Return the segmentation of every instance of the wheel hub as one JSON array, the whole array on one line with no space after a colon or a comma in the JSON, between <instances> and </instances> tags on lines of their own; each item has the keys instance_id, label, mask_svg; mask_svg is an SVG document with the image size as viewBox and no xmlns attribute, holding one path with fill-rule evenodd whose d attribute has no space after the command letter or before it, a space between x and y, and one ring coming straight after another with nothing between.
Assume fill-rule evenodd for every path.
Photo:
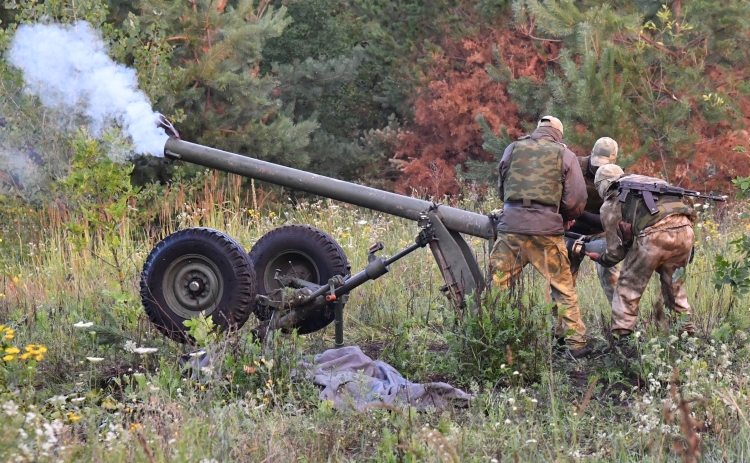
<instances>
[{"instance_id":1,"label":"wheel hub","mask_svg":"<svg viewBox=\"0 0 750 463\"><path fill-rule=\"evenodd\" d=\"M200 255L187 255L175 260L166 270L163 285L165 291L166 301L170 309L184 318L192 318L200 312L207 316L211 314L217 307L223 295L223 281L218 267L209 259Z\"/></svg>"},{"instance_id":2,"label":"wheel hub","mask_svg":"<svg viewBox=\"0 0 750 463\"><path fill-rule=\"evenodd\" d=\"M320 284L320 272L312 258L305 253L294 250L280 253L272 258L264 270L265 287L270 290L275 289L279 289L283 286L276 279L276 275L293 277L312 282L316 284Z\"/></svg>"}]
</instances>

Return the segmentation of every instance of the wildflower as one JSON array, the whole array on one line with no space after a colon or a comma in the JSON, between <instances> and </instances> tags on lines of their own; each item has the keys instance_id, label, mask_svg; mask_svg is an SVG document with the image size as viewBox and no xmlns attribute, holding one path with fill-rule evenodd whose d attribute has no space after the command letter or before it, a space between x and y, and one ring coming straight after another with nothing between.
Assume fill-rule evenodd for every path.
<instances>
[{"instance_id":1,"label":"wildflower","mask_svg":"<svg viewBox=\"0 0 750 463\"><path fill-rule=\"evenodd\" d=\"M513 375L519 375L520 374L517 370L513 372Z\"/></svg>"},{"instance_id":2,"label":"wildflower","mask_svg":"<svg viewBox=\"0 0 750 463\"><path fill-rule=\"evenodd\" d=\"M5 340L12 340L15 336L15 332L16 331L11 328L2 326L2 328L0 328L0 332L4 333L0 339Z\"/></svg>"},{"instance_id":3,"label":"wildflower","mask_svg":"<svg viewBox=\"0 0 750 463\"><path fill-rule=\"evenodd\" d=\"M5 350L7 354L16 354L20 353L20 349L19 349L16 347L8 347L10 348L6 348Z\"/></svg>"},{"instance_id":4,"label":"wildflower","mask_svg":"<svg viewBox=\"0 0 750 463\"><path fill-rule=\"evenodd\" d=\"M64 404L66 401L66 396L60 395L56 395L46 401L48 402L54 406L58 406Z\"/></svg>"},{"instance_id":5,"label":"wildflower","mask_svg":"<svg viewBox=\"0 0 750 463\"><path fill-rule=\"evenodd\" d=\"M130 426L129 431L132 432L136 430L141 429L142 429L142 425L139 423L134 423Z\"/></svg>"},{"instance_id":6,"label":"wildflower","mask_svg":"<svg viewBox=\"0 0 750 463\"><path fill-rule=\"evenodd\" d=\"M19 407L11 400L5 403L4 403L2 408L6 415L11 416L17 415Z\"/></svg>"},{"instance_id":7,"label":"wildflower","mask_svg":"<svg viewBox=\"0 0 750 463\"><path fill-rule=\"evenodd\" d=\"M104 358L98 357L86 357L86 359L92 363L96 363L100 362L104 360Z\"/></svg>"},{"instance_id":8,"label":"wildflower","mask_svg":"<svg viewBox=\"0 0 750 463\"><path fill-rule=\"evenodd\" d=\"M360 220L356 223L359 225L366 225L367 223L368 222L364 220Z\"/></svg>"},{"instance_id":9,"label":"wildflower","mask_svg":"<svg viewBox=\"0 0 750 463\"><path fill-rule=\"evenodd\" d=\"M511 424L511 420L509 419L507 419L503 422L507 425L510 425Z\"/></svg>"},{"instance_id":10,"label":"wildflower","mask_svg":"<svg viewBox=\"0 0 750 463\"><path fill-rule=\"evenodd\" d=\"M249 366L245 365L244 364L243 369L246 374L253 374L256 372L256 368Z\"/></svg>"},{"instance_id":11,"label":"wildflower","mask_svg":"<svg viewBox=\"0 0 750 463\"><path fill-rule=\"evenodd\" d=\"M76 398L71 399L71 402L78 403L83 401L87 399L84 397L78 397Z\"/></svg>"},{"instance_id":12,"label":"wildflower","mask_svg":"<svg viewBox=\"0 0 750 463\"><path fill-rule=\"evenodd\" d=\"M8 362L12 361L16 358L15 357L14 355L6 355L2 357L2 359L3 361Z\"/></svg>"},{"instance_id":13,"label":"wildflower","mask_svg":"<svg viewBox=\"0 0 750 463\"><path fill-rule=\"evenodd\" d=\"M67 412L68 420L74 423L80 420L81 418L81 416L77 415L73 412Z\"/></svg>"},{"instance_id":14,"label":"wildflower","mask_svg":"<svg viewBox=\"0 0 750 463\"><path fill-rule=\"evenodd\" d=\"M140 355L145 355L157 352L159 348L153 348L142 347L138 348L134 348L133 352Z\"/></svg>"},{"instance_id":15,"label":"wildflower","mask_svg":"<svg viewBox=\"0 0 750 463\"><path fill-rule=\"evenodd\" d=\"M137 344L133 341L129 340L124 343L123 350L130 353L134 353L135 349L137 348Z\"/></svg>"},{"instance_id":16,"label":"wildflower","mask_svg":"<svg viewBox=\"0 0 750 463\"><path fill-rule=\"evenodd\" d=\"M79 322L72 325L76 328L87 328L91 326L95 323L91 322Z\"/></svg>"},{"instance_id":17,"label":"wildflower","mask_svg":"<svg viewBox=\"0 0 750 463\"><path fill-rule=\"evenodd\" d=\"M38 355L46 353L48 349L42 345L36 344L30 344L25 347L25 351L31 355Z\"/></svg>"},{"instance_id":18,"label":"wildflower","mask_svg":"<svg viewBox=\"0 0 750 463\"><path fill-rule=\"evenodd\" d=\"M535 439L528 439L526 442L526 444L536 443L539 442Z\"/></svg>"}]
</instances>

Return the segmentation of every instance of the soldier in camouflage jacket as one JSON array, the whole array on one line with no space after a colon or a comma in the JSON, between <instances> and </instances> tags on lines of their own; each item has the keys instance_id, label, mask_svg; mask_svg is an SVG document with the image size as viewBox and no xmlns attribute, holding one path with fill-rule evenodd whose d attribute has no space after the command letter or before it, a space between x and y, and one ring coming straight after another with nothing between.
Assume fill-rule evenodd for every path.
<instances>
[{"instance_id":1,"label":"soldier in camouflage jacket","mask_svg":"<svg viewBox=\"0 0 750 463\"><path fill-rule=\"evenodd\" d=\"M693 225L695 218L694 210L678 197L663 196L655 201L660 211L653 216L642 204L644 199L630 195L624 204L620 202L616 182L623 178L632 181L646 183L667 183L660 179L637 175L624 176L622 169L615 165L607 165L598 170L595 181L599 192L604 201L600 212L606 236L607 248L604 254L586 253L602 266L609 267L623 261L622 267L612 303L612 333L625 337L634 331L638 317L640 299L654 271L659 274L665 304L678 314L686 316L687 320L681 327L681 331L694 332L694 326L690 320L692 314L682 278L674 278L675 271L688 265L694 243Z\"/></svg>"},{"instance_id":2,"label":"soldier in camouflage jacket","mask_svg":"<svg viewBox=\"0 0 750 463\"><path fill-rule=\"evenodd\" d=\"M574 153L562 144L563 126L557 118L545 116L540 121L534 133L508 146L499 164L498 194L505 203L497 225L498 237L490 257L494 284L501 288L507 288L515 282L526 264L531 263L549 282L551 298L560 308L555 332L558 339L565 341L574 357L589 354L585 339L586 329L581 319L577 295L575 290L566 248L563 239L565 225L573 221L582 211L586 202L586 187Z\"/></svg>"},{"instance_id":3,"label":"soldier in camouflage jacket","mask_svg":"<svg viewBox=\"0 0 750 463\"><path fill-rule=\"evenodd\" d=\"M597 140L589 156L577 157L586 184L587 194L587 201L583 212L569 231L590 236L594 239L603 238L604 236L601 226L600 209L603 203L595 186L595 175L599 168L605 165L615 163L618 155L618 143L610 137L603 137ZM605 267L598 264L596 266L598 279L611 307L615 286L619 277L619 271L617 267ZM578 258L569 256L571 261L571 272L575 284L580 265L585 256Z\"/></svg>"}]
</instances>

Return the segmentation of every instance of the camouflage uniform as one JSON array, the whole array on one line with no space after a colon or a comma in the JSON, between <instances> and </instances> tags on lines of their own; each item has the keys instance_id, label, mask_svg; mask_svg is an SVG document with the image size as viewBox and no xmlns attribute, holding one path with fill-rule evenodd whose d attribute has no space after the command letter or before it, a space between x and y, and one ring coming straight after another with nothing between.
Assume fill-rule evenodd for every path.
<instances>
[{"instance_id":1,"label":"camouflage uniform","mask_svg":"<svg viewBox=\"0 0 750 463\"><path fill-rule=\"evenodd\" d=\"M559 129L553 125L544 126L544 117L539 126L530 137L511 144L506 150L500 163L498 184L500 197L505 203L498 222L498 237L490 257L490 267L493 273L493 281L499 288L506 288L513 284L526 264L531 263L548 282L552 300L562 309L555 331L559 339L565 336L567 343L574 349L584 348L586 328L581 320L579 307L563 237L563 220L569 221L575 219L582 212L586 199L585 185L574 154L562 144L562 126L556 118Z\"/></svg>"},{"instance_id":2,"label":"camouflage uniform","mask_svg":"<svg viewBox=\"0 0 750 463\"><path fill-rule=\"evenodd\" d=\"M674 272L688 264L694 243L693 223L694 211L679 198L667 196L658 199L656 204L660 206L659 216L650 217L649 212L628 207L630 203L620 203L616 190L606 192L601 214L607 241L607 250L596 261L603 266L612 266L624 260L612 302L612 333L624 335L631 333L635 328L638 317L640 299L653 273L659 273L665 305L679 314L692 315L682 279L673 280ZM628 248L623 242L624 238L620 224L623 220L633 226L634 241ZM624 177L630 181L667 183L660 179L636 175ZM682 330L692 333L695 327L689 321L682 326Z\"/></svg>"},{"instance_id":3,"label":"camouflage uniform","mask_svg":"<svg viewBox=\"0 0 750 463\"><path fill-rule=\"evenodd\" d=\"M602 137L595 143L590 156L578 157L578 161L586 184L587 200L584 213L595 220L599 220L600 209L603 203L595 185L595 173L602 165L612 164L617 160L618 146L614 140L608 137ZM606 268L596 263L597 277L611 307L615 287L619 276L619 269L615 266ZM589 236L593 239L603 239L604 235L600 228L594 227L578 219L570 231ZM576 284L579 267L585 256L571 258L571 268L574 284Z\"/></svg>"}]
</instances>

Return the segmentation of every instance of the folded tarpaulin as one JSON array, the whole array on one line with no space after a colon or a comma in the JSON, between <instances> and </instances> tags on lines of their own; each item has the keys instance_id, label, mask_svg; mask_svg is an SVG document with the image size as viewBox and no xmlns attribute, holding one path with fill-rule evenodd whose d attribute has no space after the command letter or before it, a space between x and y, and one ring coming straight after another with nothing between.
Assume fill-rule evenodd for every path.
<instances>
[{"instance_id":1,"label":"folded tarpaulin","mask_svg":"<svg viewBox=\"0 0 750 463\"><path fill-rule=\"evenodd\" d=\"M358 346L350 346L341 348L328 350L314 357L313 363L308 369L315 385L324 387L319 396L320 400L330 400L338 409L351 407L360 410L372 403L383 403L395 406L410 405L420 410L430 407L441 409L446 407L450 402L453 406L466 406L471 399L471 395L446 383L436 382L422 384L409 382L394 368L385 362L373 360L362 352Z\"/></svg>"}]
</instances>

